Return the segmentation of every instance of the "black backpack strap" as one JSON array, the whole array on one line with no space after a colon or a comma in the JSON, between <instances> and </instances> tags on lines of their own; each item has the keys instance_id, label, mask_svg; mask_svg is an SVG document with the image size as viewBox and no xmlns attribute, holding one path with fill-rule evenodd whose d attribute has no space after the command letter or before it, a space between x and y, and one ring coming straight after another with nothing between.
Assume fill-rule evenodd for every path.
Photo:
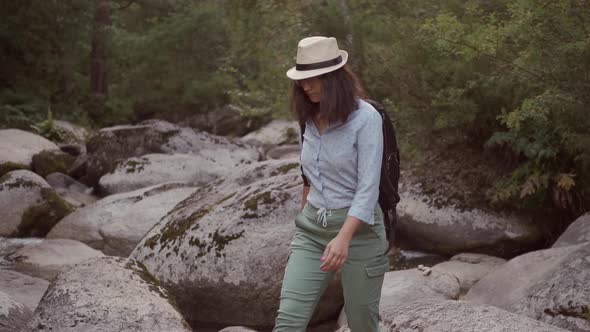
<instances>
[{"instance_id":1,"label":"black backpack strap","mask_svg":"<svg viewBox=\"0 0 590 332\"><path fill-rule=\"evenodd\" d=\"M300 123L300 132L301 146L303 146L304 137L305 127L305 123ZM302 165L300 166L301 172L301 176L303 180L305 186L309 187L310 186L309 182L307 178L304 174L303 170Z\"/></svg>"}]
</instances>

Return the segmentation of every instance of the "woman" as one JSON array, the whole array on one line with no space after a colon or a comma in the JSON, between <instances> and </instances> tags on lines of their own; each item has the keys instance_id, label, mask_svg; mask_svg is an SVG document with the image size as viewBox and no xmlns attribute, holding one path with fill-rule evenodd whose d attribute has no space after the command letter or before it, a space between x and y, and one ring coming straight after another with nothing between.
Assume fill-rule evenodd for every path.
<instances>
[{"instance_id":1,"label":"woman","mask_svg":"<svg viewBox=\"0 0 590 332\"><path fill-rule=\"evenodd\" d=\"M294 81L291 99L291 108L305 128L301 154L301 162L306 181L303 189L302 212L297 215L295 222L297 230L293 239L282 285L280 305L274 331L304 331L324 289L337 270L341 272L346 314L351 332L367 332L378 331L379 303L384 274L388 269L388 260L385 254L387 243L382 213L378 204L379 184L383 147L382 120L380 114L369 104L362 99L362 89L353 73L346 66L348 53L338 49L336 38L310 37L299 41L296 65L287 72L287 76Z\"/></svg>"}]
</instances>

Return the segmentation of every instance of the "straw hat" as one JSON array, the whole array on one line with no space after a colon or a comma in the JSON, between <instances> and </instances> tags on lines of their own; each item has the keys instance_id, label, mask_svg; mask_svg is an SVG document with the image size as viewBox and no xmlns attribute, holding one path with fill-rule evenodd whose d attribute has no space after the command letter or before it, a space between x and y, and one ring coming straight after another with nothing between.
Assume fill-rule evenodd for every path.
<instances>
[{"instance_id":1,"label":"straw hat","mask_svg":"<svg viewBox=\"0 0 590 332\"><path fill-rule=\"evenodd\" d=\"M330 72L334 71L342 67L346 64L348 57L348 52L338 49L337 40L333 37L325 37L315 36L302 39L300 42L299 41L296 62L296 66L288 70L286 74L291 80L299 80L321 75Z\"/></svg>"}]
</instances>

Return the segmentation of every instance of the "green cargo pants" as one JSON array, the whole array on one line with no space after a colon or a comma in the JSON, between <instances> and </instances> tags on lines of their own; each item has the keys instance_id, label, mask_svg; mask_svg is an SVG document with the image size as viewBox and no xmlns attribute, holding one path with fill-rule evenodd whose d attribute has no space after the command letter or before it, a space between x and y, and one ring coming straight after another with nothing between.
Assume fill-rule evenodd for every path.
<instances>
[{"instance_id":1,"label":"green cargo pants","mask_svg":"<svg viewBox=\"0 0 590 332\"><path fill-rule=\"evenodd\" d=\"M295 220L297 230L293 240L284 276L280 298L280 305L273 332L304 332L319 300L334 272L324 272L320 270L320 259L328 243L337 235L347 216L348 208L328 211L326 222L318 222L318 209L308 203ZM388 246L386 238L382 211L378 206L375 212L375 225L363 223L357 230L350 243L348 257L341 270L341 275L345 305L345 310L351 332L378 332L379 303L384 274L389 268L389 262L385 252Z\"/></svg>"}]
</instances>

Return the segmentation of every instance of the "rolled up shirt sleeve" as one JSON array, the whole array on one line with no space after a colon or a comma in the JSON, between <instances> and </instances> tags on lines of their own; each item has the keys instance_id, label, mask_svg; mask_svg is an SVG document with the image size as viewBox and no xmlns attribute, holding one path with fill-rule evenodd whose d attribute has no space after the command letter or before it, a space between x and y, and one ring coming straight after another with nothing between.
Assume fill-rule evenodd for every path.
<instances>
[{"instance_id":1,"label":"rolled up shirt sleeve","mask_svg":"<svg viewBox=\"0 0 590 332\"><path fill-rule=\"evenodd\" d=\"M383 143L382 120L381 116L378 112L374 111L361 128L358 132L357 141L358 154L357 167L357 185L355 194L349 210L347 214L371 225L374 225L374 211L378 201L381 167L383 151Z\"/></svg>"}]
</instances>

